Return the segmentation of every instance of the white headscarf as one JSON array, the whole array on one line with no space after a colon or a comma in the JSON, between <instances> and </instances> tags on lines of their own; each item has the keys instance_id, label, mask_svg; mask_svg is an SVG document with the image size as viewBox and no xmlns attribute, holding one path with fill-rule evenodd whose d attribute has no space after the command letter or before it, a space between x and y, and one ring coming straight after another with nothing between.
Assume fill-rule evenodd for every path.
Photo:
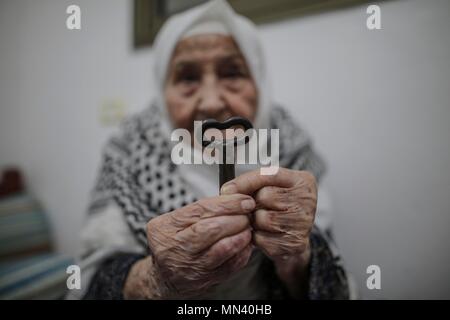
<instances>
[{"instance_id":1,"label":"white headscarf","mask_svg":"<svg viewBox=\"0 0 450 320\"><path fill-rule=\"evenodd\" d=\"M166 106L163 92L168 69L174 48L180 39L188 32L202 22L207 21L212 25L211 22L220 23L224 28L234 39L238 45L247 63L258 90L258 108L254 126L258 128L267 128L269 114L268 110L271 103L270 93L266 68L266 64L263 53L257 30L254 24L248 19L236 13L225 0L213 0L184 12L172 16L164 25L158 34L155 41L154 48L154 72L156 88L155 93L158 104L163 110L167 114ZM211 31L206 33L220 33L217 28L211 28Z\"/></svg>"},{"instance_id":2,"label":"white headscarf","mask_svg":"<svg viewBox=\"0 0 450 320\"><path fill-rule=\"evenodd\" d=\"M256 85L258 94L258 103L255 120L253 124L255 128L269 128L269 121L271 101L270 89L264 56L257 30L254 24L248 19L236 13L225 0L213 0L173 16L166 22L155 39L154 52L155 99L157 104L161 109L163 118L162 128L170 138L170 133L174 129L170 120L164 95L164 88L171 58L178 41L187 36L202 34L228 34L233 37L240 49L246 61ZM186 181L204 196L212 196L217 194L218 186L218 171L217 166L205 165L184 165L184 170L180 170ZM236 166L236 174L238 175L258 167L254 165ZM194 153L200 150L193 150Z\"/></svg>"}]
</instances>

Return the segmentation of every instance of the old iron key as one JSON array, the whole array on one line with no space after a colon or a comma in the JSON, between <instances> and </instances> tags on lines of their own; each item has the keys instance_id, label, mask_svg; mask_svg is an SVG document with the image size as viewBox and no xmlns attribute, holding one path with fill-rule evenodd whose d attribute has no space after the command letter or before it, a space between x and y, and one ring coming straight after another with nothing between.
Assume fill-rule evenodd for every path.
<instances>
[{"instance_id":1,"label":"old iron key","mask_svg":"<svg viewBox=\"0 0 450 320\"><path fill-rule=\"evenodd\" d=\"M213 119L209 119L202 122L202 129L201 133L203 148L209 145L214 141L204 140L204 133L209 129L215 128L213 129L223 130L231 128L233 126L241 126L246 131L253 128L252 123L248 119L241 117L232 117L223 122L218 121ZM227 146L230 141L223 140L222 145L222 155L223 163L219 163L219 189L227 182L235 178L235 163L226 163L226 152ZM233 148L242 143L246 144L250 140L250 136L246 135L241 138L233 137Z\"/></svg>"}]
</instances>

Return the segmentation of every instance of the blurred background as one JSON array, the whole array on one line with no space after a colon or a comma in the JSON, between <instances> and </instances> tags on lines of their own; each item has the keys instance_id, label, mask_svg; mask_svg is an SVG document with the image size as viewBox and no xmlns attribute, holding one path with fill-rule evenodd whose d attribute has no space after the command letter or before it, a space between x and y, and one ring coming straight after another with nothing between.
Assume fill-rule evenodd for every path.
<instances>
[{"instance_id":1,"label":"blurred background","mask_svg":"<svg viewBox=\"0 0 450 320\"><path fill-rule=\"evenodd\" d=\"M316 148L328 162L328 172L324 182L332 197L335 236L348 270L353 274L363 299L450 299L450 141L450 0L397 0L376 3L381 7L381 30L367 30L367 3L260 24L259 28L270 69L275 99L290 110L313 138ZM97 174L102 147L123 117L147 107L152 99L152 50L150 46L136 49L134 45L134 2L125 0L38 0L0 0L0 169L20 167L27 192L37 200L48 218L54 251L59 255L74 257L78 249L80 231L85 217L90 192ZM81 7L82 30L68 30L66 8L73 3ZM368 290L366 268L373 263L381 267L381 290Z\"/></svg>"}]
</instances>

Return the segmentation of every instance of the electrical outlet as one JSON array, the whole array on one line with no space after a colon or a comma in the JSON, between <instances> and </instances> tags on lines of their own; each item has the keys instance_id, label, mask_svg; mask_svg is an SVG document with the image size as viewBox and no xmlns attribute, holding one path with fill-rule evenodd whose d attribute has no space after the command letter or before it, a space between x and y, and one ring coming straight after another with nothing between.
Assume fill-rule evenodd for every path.
<instances>
[{"instance_id":1,"label":"electrical outlet","mask_svg":"<svg viewBox=\"0 0 450 320\"><path fill-rule=\"evenodd\" d=\"M125 102L121 99L117 98L110 98L112 99L107 99L103 101L100 107L99 118L101 125L106 126L113 126L119 123L125 118L126 114L126 106Z\"/></svg>"}]
</instances>

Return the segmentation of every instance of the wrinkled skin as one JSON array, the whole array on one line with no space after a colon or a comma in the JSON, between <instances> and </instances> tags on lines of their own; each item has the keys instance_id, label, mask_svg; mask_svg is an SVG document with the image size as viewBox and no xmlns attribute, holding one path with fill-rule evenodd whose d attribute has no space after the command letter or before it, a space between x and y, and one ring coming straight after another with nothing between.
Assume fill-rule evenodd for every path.
<instances>
[{"instance_id":1,"label":"wrinkled skin","mask_svg":"<svg viewBox=\"0 0 450 320\"><path fill-rule=\"evenodd\" d=\"M203 120L211 118L221 121L225 120L232 116L241 116L253 120L256 114L258 98L256 86L244 57L232 37L220 35L199 35L180 40L175 49L170 64L166 81L164 94L169 115L175 128L183 128L193 132L193 120Z\"/></svg>"},{"instance_id":2,"label":"wrinkled skin","mask_svg":"<svg viewBox=\"0 0 450 320\"><path fill-rule=\"evenodd\" d=\"M259 170L241 175L223 186L220 196L201 200L153 219L148 224L147 230L149 246L153 256L154 272L160 297L169 298L185 298L197 295L205 291L213 285L221 282L246 265L251 254L253 236L253 243L278 264L280 275L289 274L289 260L295 261L293 267L301 269L302 257L309 249L309 234L313 225L317 200L317 192L315 179L310 173L280 168L277 174L272 176L261 176ZM249 214L254 212L253 231L250 225ZM248 200L247 207L242 207L243 200Z\"/></svg>"},{"instance_id":3,"label":"wrinkled skin","mask_svg":"<svg viewBox=\"0 0 450 320\"><path fill-rule=\"evenodd\" d=\"M161 296L165 298L184 298L194 296L206 290L213 285L219 283L246 265L252 251L251 238L251 232L248 214L255 208L255 201L249 196L235 194L215 197L200 200L192 204L153 219L148 223L147 230L149 247L153 255L157 285Z\"/></svg>"},{"instance_id":4,"label":"wrinkled skin","mask_svg":"<svg viewBox=\"0 0 450 320\"><path fill-rule=\"evenodd\" d=\"M309 248L309 235L314 224L317 202L317 188L314 176L306 171L299 171L280 168L276 175L262 176L258 170L241 175L223 186L221 194L228 194L239 193L253 195L257 203L257 209L254 213L253 231L253 237L255 245L262 249L269 258L280 263L293 257L301 257Z\"/></svg>"}]
</instances>

